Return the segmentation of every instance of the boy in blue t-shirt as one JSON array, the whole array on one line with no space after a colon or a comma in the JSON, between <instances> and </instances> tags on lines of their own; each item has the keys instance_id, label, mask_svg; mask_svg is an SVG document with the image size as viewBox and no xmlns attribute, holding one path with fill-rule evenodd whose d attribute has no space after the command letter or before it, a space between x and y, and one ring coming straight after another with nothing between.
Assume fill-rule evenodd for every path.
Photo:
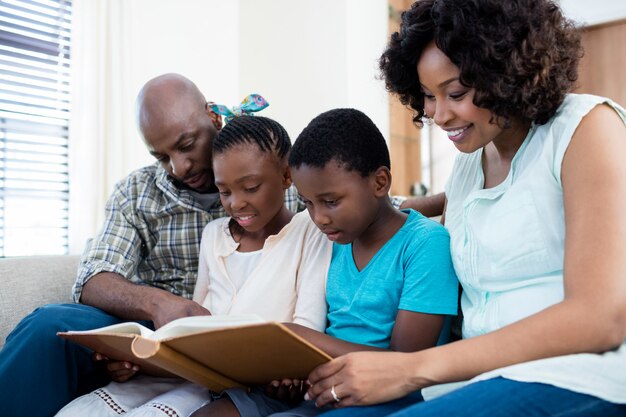
<instances>
[{"instance_id":1,"label":"boy in blue t-shirt","mask_svg":"<svg viewBox=\"0 0 626 417\"><path fill-rule=\"evenodd\" d=\"M286 325L309 341L334 357L354 351L375 350L415 351L434 346L438 340L446 315L456 315L458 283L450 257L449 236L444 227L412 210L401 211L392 206L389 196L391 181L389 152L384 138L373 122L362 112L352 109L336 109L321 114L311 121L296 140L289 157L292 178L315 224L335 243L327 281L328 326L324 334L293 324ZM306 402L295 409L274 416L313 415L324 410L316 410L313 402ZM333 393L336 402L341 402L341 386L337 385Z\"/></svg>"},{"instance_id":2,"label":"boy in blue t-shirt","mask_svg":"<svg viewBox=\"0 0 626 417\"><path fill-rule=\"evenodd\" d=\"M355 351L372 350L390 350L410 352L436 346L446 315L457 315L458 283L450 255L450 239L445 227L412 210L400 211L393 206L389 197L391 178L389 154L385 140L375 124L362 112L352 109L335 109L321 114L311 121L296 140L288 157L292 178L314 222L334 243L326 287L326 299L328 306L328 324L324 334L290 322L285 325L333 357ZM311 400L291 409L287 400L300 398L306 387L298 381L284 380L278 387L269 385L264 391L257 388L250 395L239 389L228 390L225 395L230 405L218 402L222 415L259 416L312 416L323 412ZM335 401L341 402L341 384L332 388ZM196 417L214 415L207 410L192 415Z\"/></svg>"},{"instance_id":3,"label":"boy in blue t-shirt","mask_svg":"<svg viewBox=\"0 0 626 417\"><path fill-rule=\"evenodd\" d=\"M334 109L321 114L312 120L296 140L289 157L292 178L314 222L334 242L332 259L327 280L328 326L324 334L297 326L288 326L331 355L338 356L352 351L384 349L400 351L414 351L434 346L438 339L446 315L456 315L458 283L450 257L448 233L443 226L412 210L401 211L392 206L389 196L391 181L389 152L384 138L373 122L363 113L354 109Z\"/></svg>"}]
</instances>

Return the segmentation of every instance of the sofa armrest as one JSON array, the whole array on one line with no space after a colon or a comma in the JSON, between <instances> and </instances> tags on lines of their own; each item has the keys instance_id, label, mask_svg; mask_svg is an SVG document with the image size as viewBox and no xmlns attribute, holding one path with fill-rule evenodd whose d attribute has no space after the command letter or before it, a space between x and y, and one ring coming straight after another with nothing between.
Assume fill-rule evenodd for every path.
<instances>
[{"instance_id":1,"label":"sofa armrest","mask_svg":"<svg viewBox=\"0 0 626 417\"><path fill-rule=\"evenodd\" d=\"M57 256L38 256L7 258L0 259L0 330L0 348L3 346L7 335L16 325L20 320L36 308L46 304L71 302L71 289L76 276L79 260L79 255L59 255Z\"/></svg>"}]
</instances>

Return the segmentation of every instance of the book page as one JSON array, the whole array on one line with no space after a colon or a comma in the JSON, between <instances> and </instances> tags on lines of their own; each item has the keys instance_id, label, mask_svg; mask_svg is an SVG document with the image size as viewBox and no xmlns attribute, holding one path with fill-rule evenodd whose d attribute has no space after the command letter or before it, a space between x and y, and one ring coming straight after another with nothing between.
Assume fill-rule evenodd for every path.
<instances>
[{"instance_id":1,"label":"book page","mask_svg":"<svg viewBox=\"0 0 626 417\"><path fill-rule=\"evenodd\" d=\"M194 333L214 329L218 329L264 323L267 321L255 314L247 314L243 315L226 315L196 316L186 317L175 320L163 326L151 334L144 336L154 340L161 340Z\"/></svg>"},{"instance_id":2,"label":"book page","mask_svg":"<svg viewBox=\"0 0 626 417\"><path fill-rule=\"evenodd\" d=\"M138 323L134 322L125 322L104 327L90 330L80 331L69 331L66 333L73 334L81 334L86 333L93 334L97 333L108 334L119 334L136 335L140 335L144 337L150 337L155 332Z\"/></svg>"}]
</instances>

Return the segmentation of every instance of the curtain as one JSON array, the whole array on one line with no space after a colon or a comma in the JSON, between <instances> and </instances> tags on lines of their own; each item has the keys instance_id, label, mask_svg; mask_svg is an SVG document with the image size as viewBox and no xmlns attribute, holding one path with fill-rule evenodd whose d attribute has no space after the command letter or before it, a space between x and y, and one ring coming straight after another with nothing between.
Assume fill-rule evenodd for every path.
<instances>
[{"instance_id":1,"label":"curtain","mask_svg":"<svg viewBox=\"0 0 626 417\"><path fill-rule=\"evenodd\" d=\"M70 253L80 253L87 239L95 234L103 221L105 203L116 182L127 174L137 163L129 155L137 154L132 150L143 146L137 135L134 117L134 101L137 92L132 79L132 8L128 7L125 0L74 0L74 15L72 55L72 101L69 148L70 160Z\"/></svg>"}]
</instances>

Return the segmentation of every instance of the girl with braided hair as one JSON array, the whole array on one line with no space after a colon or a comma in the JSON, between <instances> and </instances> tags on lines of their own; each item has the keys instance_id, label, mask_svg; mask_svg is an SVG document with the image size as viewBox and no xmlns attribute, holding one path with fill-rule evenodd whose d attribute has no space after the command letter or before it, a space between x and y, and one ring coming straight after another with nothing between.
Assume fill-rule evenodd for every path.
<instances>
[{"instance_id":1,"label":"girl with braided hair","mask_svg":"<svg viewBox=\"0 0 626 417\"><path fill-rule=\"evenodd\" d=\"M291 145L288 134L280 124L268 118L243 114L233 116L213 140L213 171L221 202L228 216L210 222L203 231L200 248L198 276L193 299L215 315L255 314L268 321L291 322L319 331L324 331L326 320L325 284L333 244L319 231L306 212L295 214L287 209L284 203L285 193L292 183L287 160ZM263 387L253 388L251 392L241 389L232 389L220 396L203 387L178 379L138 375L127 381L119 373L116 379L105 388L78 398L61 410L57 416L112 416L122 414L134 417L187 416L195 411L212 415L239 415L238 409L266 415L288 409L292 404L265 396Z\"/></svg>"}]
</instances>

